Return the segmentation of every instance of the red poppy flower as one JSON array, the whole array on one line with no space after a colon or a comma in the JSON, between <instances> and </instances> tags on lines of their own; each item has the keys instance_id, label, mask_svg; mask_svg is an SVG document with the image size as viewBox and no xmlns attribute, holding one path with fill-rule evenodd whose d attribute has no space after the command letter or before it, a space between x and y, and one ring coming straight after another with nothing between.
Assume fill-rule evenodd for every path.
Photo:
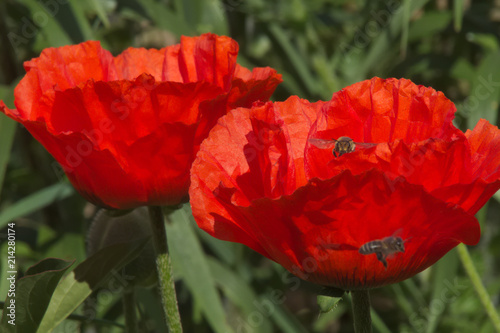
<instances>
[{"instance_id":1,"label":"red poppy flower","mask_svg":"<svg viewBox=\"0 0 500 333\"><path fill-rule=\"evenodd\" d=\"M250 107L255 100L267 100L282 79L272 68L256 68L252 71L237 65L238 44L228 37L206 34L199 37L182 37L180 44L158 50L129 48L115 58L101 47L99 42L91 41L77 45L45 49L39 57L25 63L26 74L14 91L16 109L10 110L0 101L0 109L11 118L22 123L45 147L62 166L76 189L90 201L105 206L124 209L145 205L174 205L186 200L189 184L189 169L201 142L220 116L233 108L243 106Z\"/></svg>"},{"instance_id":2,"label":"red poppy flower","mask_svg":"<svg viewBox=\"0 0 500 333\"><path fill-rule=\"evenodd\" d=\"M480 229L474 214L500 186L500 130L483 120L473 130L464 134L452 125L455 106L440 92L414 84L408 80L375 78L352 85L334 94L331 101L313 103L293 97L284 102L260 104L231 111L218 122L202 145L192 166L190 195L193 214L200 227L217 238L242 243L282 265L295 275L315 283L349 290L375 287L401 281L427 268L460 242L472 245L479 241ZM358 144L354 151L335 157L330 149L320 149L311 143L318 139L337 139L345 135L360 143L375 143L371 145ZM400 240L402 248L396 248L395 240Z\"/></svg>"}]
</instances>

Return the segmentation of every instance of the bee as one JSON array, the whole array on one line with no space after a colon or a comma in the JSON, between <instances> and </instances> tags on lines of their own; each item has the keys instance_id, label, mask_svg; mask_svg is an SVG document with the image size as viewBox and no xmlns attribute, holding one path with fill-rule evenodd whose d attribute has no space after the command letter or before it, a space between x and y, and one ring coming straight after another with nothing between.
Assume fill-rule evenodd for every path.
<instances>
[{"instance_id":1,"label":"bee","mask_svg":"<svg viewBox=\"0 0 500 333\"><path fill-rule=\"evenodd\" d=\"M359 249L359 254L367 255L375 253L379 261L387 268L387 256L400 252L405 252L404 243L408 240L404 240L400 237L396 236L389 236L391 237L386 237L381 240L374 240L366 243L362 245Z\"/></svg>"},{"instance_id":2,"label":"bee","mask_svg":"<svg viewBox=\"0 0 500 333\"><path fill-rule=\"evenodd\" d=\"M369 148L377 145L373 143L360 143L354 142L351 138L346 136L342 136L337 139L328 140L316 138L310 138L309 142L315 146L321 149L328 149L333 148L333 154L335 157L339 157L346 153L350 153L355 150L356 146L364 148Z\"/></svg>"}]
</instances>

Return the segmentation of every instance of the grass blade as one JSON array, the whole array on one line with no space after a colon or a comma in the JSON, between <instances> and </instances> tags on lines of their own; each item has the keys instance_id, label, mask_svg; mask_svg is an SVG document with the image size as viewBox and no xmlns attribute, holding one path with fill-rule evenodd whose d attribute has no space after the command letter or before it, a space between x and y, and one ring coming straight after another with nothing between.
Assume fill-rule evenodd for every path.
<instances>
[{"instance_id":1,"label":"grass blade","mask_svg":"<svg viewBox=\"0 0 500 333\"><path fill-rule=\"evenodd\" d=\"M215 284L214 278L211 274L207 258L195 233L187 215L184 209L179 209L170 215L171 223L167 223L166 228L168 245L175 271L179 269L187 286L190 290L196 302L201 308L205 317L214 331L220 333L232 332L226 321L225 314Z\"/></svg>"},{"instance_id":2,"label":"grass blade","mask_svg":"<svg viewBox=\"0 0 500 333\"><path fill-rule=\"evenodd\" d=\"M2 228L9 222L20 217L25 216L49 205L56 201L58 201L68 197L74 193L74 189L69 183L61 182L45 188L3 209L0 215L0 228Z\"/></svg>"}]
</instances>

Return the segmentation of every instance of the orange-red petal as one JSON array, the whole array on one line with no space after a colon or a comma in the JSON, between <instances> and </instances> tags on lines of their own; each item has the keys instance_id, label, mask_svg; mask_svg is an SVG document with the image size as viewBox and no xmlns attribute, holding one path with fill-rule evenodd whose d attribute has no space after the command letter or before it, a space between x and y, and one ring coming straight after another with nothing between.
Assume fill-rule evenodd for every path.
<instances>
[{"instance_id":1,"label":"orange-red petal","mask_svg":"<svg viewBox=\"0 0 500 333\"><path fill-rule=\"evenodd\" d=\"M131 208L143 205L175 205L186 201L189 184L189 170L200 144L218 119L236 104L249 105L258 100L267 100L281 80L275 70L267 68L255 69L255 75L245 76L235 75L238 44L229 37L205 34L198 37L183 37L180 44L157 50L129 48L115 58L97 42L90 41L78 45L46 49L39 57L25 63L27 74L15 89L15 102L17 109L9 109L1 102L0 109L7 115L23 124L46 148L63 167L78 191L92 202L115 208Z\"/></svg>"},{"instance_id":2,"label":"orange-red petal","mask_svg":"<svg viewBox=\"0 0 500 333\"><path fill-rule=\"evenodd\" d=\"M297 276L319 284L347 289L370 288L404 280L430 266L460 242L474 246L479 240L480 230L474 214L499 187L498 129L484 122L465 135L452 125L454 106L442 93L402 80L374 78L354 85L334 94L332 101L312 103L293 97L284 102L257 104L250 109L242 108L233 110L219 120L201 146L191 171L190 197L193 214L199 226L217 238L243 243L282 265ZM397 235L405 240L405 253L390 253L385 267L375 254L365 255L358 252L364 244ZM346 135L358 142L373 142L378 144L335 157L330 149L319 149L310 143L310 138L335 139Z\"/></svg>"}]
</instances>

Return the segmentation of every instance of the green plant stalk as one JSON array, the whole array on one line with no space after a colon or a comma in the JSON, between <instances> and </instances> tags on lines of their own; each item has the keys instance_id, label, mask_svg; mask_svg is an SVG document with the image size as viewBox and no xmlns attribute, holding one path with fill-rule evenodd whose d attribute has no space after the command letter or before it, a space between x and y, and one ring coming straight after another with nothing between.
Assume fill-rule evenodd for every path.
<instances>
[{"instance_id":1,"label":"green plant stalk","mask_svg":"<svg viewBox=\"0 0 500 333\"><path fill-rule=\"evenodd\" d=\"M369 294L368 290L358 290L356 291L351 291L352 307L353 312L354 328L356 333L372 333L372 326L370 308L370 301Z\"/></svg>"},{"instance_id":2,"label":"green plant stalk","mask_svg":"<svg viewBox=\"0 0 500 333\"><path fill-rule=\"evenodd\" d=\"M475 267L467 248L463 243L462 243L457 246L459 256L472 284L478 295L496 331L496 332L500 333L500 317L492 303L488 294Z\"/></svg>"},{"instance_id":3,"label":"green plant stalk","mask_svg":"<svg viewBox=\"0 0 500 333\"><path fill-rule=\"evenodd\" d=\"M149 211L154 243L156 252L156 262L158 277L158 281L166 322L169 332L174 333L182 333L182 327L178 307L171 261L168 251L165 226L165 218L162 212L162 208L158 206L148 206Z\"/></svg>"},{"instance_id":4,"label":"green plant stalk","mask_svg":"<svg viewBox=\"0 0 500 333\"><path fill-rule=\"evenodd\" d=\"M137 320L135 306L135 295L134 288L130 290L125 290L123 293L123 306L125 319L126 333L137 333L138 331Z\"/></svg>"},{"instance_id":5,"label":"green plant stalk","mask_svg":"<svg viewBox=\"0 0 500 333\"><path fill-rule=\"evenodd\" d=\"M453 8L454 24L454 28L457 33L461 31L463 18L464 0L454 0Z\"/></svg>"}]
</instances>

